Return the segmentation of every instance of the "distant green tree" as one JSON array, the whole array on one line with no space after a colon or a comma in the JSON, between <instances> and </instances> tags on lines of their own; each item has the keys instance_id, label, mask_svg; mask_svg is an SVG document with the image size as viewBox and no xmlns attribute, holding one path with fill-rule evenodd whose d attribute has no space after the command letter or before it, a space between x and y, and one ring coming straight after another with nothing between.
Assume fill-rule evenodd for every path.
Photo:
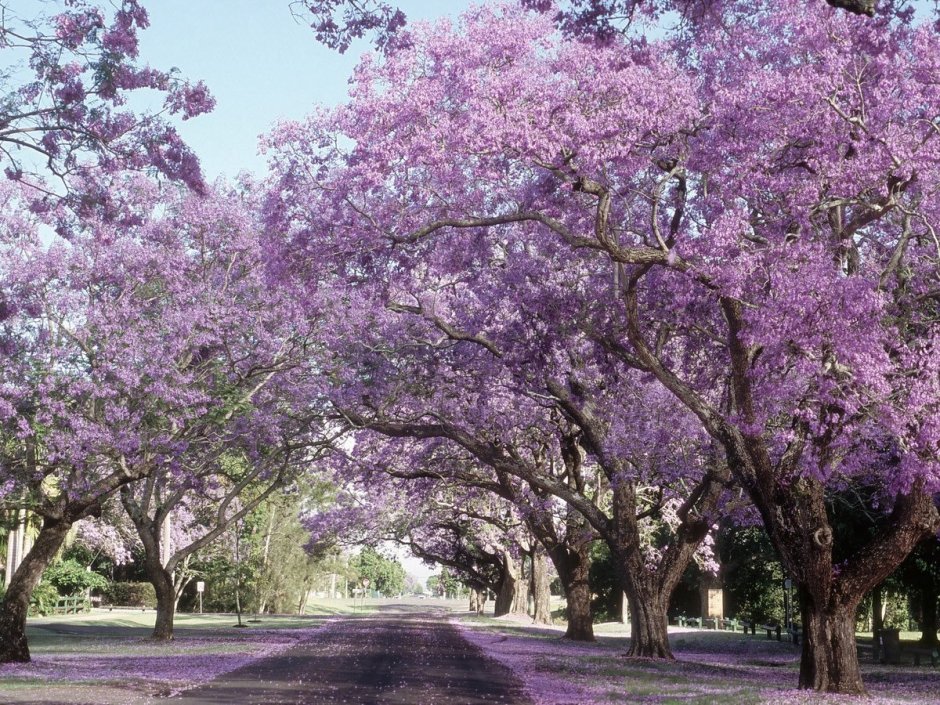
<instances>
[{"instance_id":1,"label":"distant green tree","mask_svg":"<svg viewBox=\"0 0 940 705\"><path fill-rule=\"evenodd\" d=\"M427 585L428 591L431 595L445 597L456 596L460 585L459 581L444 567L439 574L430 576L427 581Z\"/></svg>"},{"instance_id":2,"label":"distant green tree","mask_svg":"<svg viewBox=\"0 0 940 705\"><path fill-rule=\"evenodd\" d=\"M728 614L760 623L784 623L784 577L783 568L763 527L755 526L748 527L726 526L718 533L717 544L722 566L723 584L727 599Z\"/></svg>"},{"instance_id":3,"label":"distant green tree","mask_svg":"<svg viewBox=\"0 0 940 705\"><path fill-rule=\"evenodd\" d=\"M399 561L385 557L372 547L367 546L356 556L350 560L350 566L357 574L360 582L364 579L370 580L369 591L374 590L386 596L398 595L404 590L406 573Z\"/></svg>"}]
</instances>

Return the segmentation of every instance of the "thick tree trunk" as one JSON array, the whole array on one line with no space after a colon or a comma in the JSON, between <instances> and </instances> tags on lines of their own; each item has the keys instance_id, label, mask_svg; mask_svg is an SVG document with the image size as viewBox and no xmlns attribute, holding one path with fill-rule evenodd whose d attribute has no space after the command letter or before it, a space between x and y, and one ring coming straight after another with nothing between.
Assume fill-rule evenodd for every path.
<instances>
[{"instance_id":1,"label":"thick tree trunk","mask_svg":"<svg viewBox=\"0 0 940 705\"><path fill-rule=\"evenodd\" d=\"M595 641L593 629L593 617L591 605L591 593L588 581L584 580L575 580L566 587L566 611L568 623L564 637L571 640L591 642Z\"/></svg>"},{"instance_id":2,"label":"thick tree trunk","mask_svg":"<svg viewBox=\"0 0 940 705\"><path fill-rule=\"evenodd\" d=\"M664 595L654 585L646 584L640 580L631 580L626 587L630 617L631 642L626 656L643 658L674 659L668 640L668 619L667 615L668 595Z\"/></svg>"},{"instance_id":3,"label":"thick tree trunk","mask_svg":"<svg viewBox=\"0 0 940 705\"><path fill-rule=\"evenodd\" d=\"M43 571L53 559L64 541L72 522L61 519L52 519L46 518L33 546L23 559L13 576L0 605L0 663L23 662L31 661L26 634L26 621L31 595L41 578Z\"/></svg>"},{"instance_id":4,"label":"thick tree trunk","mask_svg":"<svg viewBox=\"0 0 940 705\"><path fill-rule=\"evenodd\" d=\"M494 616L499 617L510 613L513 605L516 592L516 587L518 580L518 570L514 560L508 552L504 552L503 557L503 567L500 582L498 587L494 611Z\"/></svg>"},{"instance_id":5,"label":"thick tree trunk","mask_svg":"<svg viewBox=\"0 0 940 705\"><path fill-rule=\"evenodd\" d=\"M483 587L472 587L470 590L470 603L469 607L470 611L479 614L483 614L487 597L487 588Z\"/></svg>"},{"instance_id":6,"label":"thick tree trunk","mask_svg":"<svg viewBox=\"0 0 940 705\"><path fill-rule=\"evenodd\" d=\"M565 638L576 641L595 641L593 630L593 617L591 605L591 593L589 581L590 564L589 543L586 542L576 547L558 546L549 553L560 579L565 594L567 623Z\"/></svg>"},{"instance_id":7,"label":"thick tree trunk","mask_svg":"<svg viewBox=\"0 0 940 705\"><path fill-rule=\"evenodd\" d=\"M640 362L701 419L709 433L724 447L731 470L756 507L787 572L800 587L804 634L799 686L823 691L856 694L863 692L854 637L854 610L862 597L894 571L920 541L940 528L940 514L921 483L916 481L909 494L896 497L892 513L881 530L836 568L833 564L832 544L835 538L826 507L826 488L817 480L802 474L804 448L812 439L796 438L780 456L770 448L764 435L745 428L759 422L752 387L753 350L744 340L745 325L742 302L721 296L719 302L726 322L732 398L744 425L738 426L726 420L662 363L649 346L639 323L637 288L631 285L625 295L628 337ZM803 424L794 417L794 428Z\"/></svg>"},{"instance_id":8,"label":"thick tree trunk","mask_svg":"<svg viewBox=\"0 0 940 705\"><path fill-rule=\"evenodd\" d=\"M158 641L169 641L173 639L173 631L175 614L176 598L172 575L161 566L148 562L147 567L148 579L154 587L157 599L156 619L151 638Z\"/></svg>"},{"instance_id":9,"label":"thick tree trunk","mask_svg":"<svg viewBox=\"0 0 940 705\"><path fill-rule=\"evenodd\" d=\"M881 531L836 570L833 565L832 549L833 535L826 510L824 489L817 481L804 478L795 483L786 495L779 495L774 509L758 506L787 572L795 578L799 589L804 634L799 681L799 687L834 693L861 694L865 692L858 660L855 638L855 610L864 595L873 590L899 565L927 532L936 531L937 513L931 498L916 486L909 496L897 498L894 510ZM873 627L880 628L880 600L876 594L873 598Z\"/></svg>"},{"instance_id":10,"label":"thick tree trunk","mask_svg":"<svg viewBox=\"0 0 940 705\"><path fill-rule=\"evenodd\" d=\"M805 591L801 591L803 637L799 686L819 691L860 694L865 692L857 656L855 633L855 605L847 605L832 609L816 609L811 599L806 599Z\"/></svg>"},{"instance_id":11,"label":"thick tree trunk","mask_svg":"<svg viewBox=\"0 0 940 705\"><path fill-rule=\"evenodd\" d=\"M533 547L532 556L532 582L531 591L533 598L533 619L536 624L552 624L550 580L545 551L541 545L537 544Z\"/></svg>"},{"instance_id":12,"label":"thick tree trunk","mask_svg":"<svg viewBox=\"0 0 940 705\"><path fill-rule=\"evenodd\" d=\"M930 584L922 588L921 599L922 603L921 608L922 614L921 625L922 635L920 641L921 645L927 647L936 647L940 646L940 640L938 640L938 629L940 629L940 624L938 624L938 592L936 583L931 582Z\"/></svg>"},{"instance_id":13,"label":"thick tree trunk","mask_svg":"<svg viewBox=\"0 0 940 705\"><path fill-rule=\"evenodd\" d=\"M691 560L694 549L704 536L693 542L683 534L668 550L654 570L647 565L641 546L641 539L638 525L635 487L628 482L614 488L612 532L605 538L613 558L622 598L630 615L631 642L627 655L633 657L664 659L674 659L668 640L667 606L674 587L685 568Z\"/></svg>"}]
</instances>

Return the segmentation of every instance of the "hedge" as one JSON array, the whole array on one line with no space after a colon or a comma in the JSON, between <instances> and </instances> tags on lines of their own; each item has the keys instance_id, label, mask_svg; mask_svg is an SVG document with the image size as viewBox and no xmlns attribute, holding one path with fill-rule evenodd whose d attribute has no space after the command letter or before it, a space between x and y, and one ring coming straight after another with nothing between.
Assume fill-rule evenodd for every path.
<instances>
[{"instance_id":1,"label":"hedge","mask_svg":"<svg viewBox=\"0 0 940 705\"><path fill-rule=\"evenodd\" d=\"M153 585L148 582L115 582L110 584L104 592L104 598L108 604L116 606L127 606L155 608L157 603L155 591Z\"/></svg>"}]
</instances>

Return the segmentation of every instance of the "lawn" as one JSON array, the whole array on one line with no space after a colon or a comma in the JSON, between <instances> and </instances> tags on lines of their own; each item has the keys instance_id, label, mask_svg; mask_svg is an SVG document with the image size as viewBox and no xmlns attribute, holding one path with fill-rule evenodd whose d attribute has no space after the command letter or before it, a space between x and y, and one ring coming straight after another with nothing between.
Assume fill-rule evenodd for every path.
<instances>
[{"instance_id":1,"label":"lawn","mask_svg":"<svg viewBox=\"0 0 940 705\"><path fill-rule=\"evenodd\" d=\"M799 649L789 643L766 640L766 636L704 630L670 628L670 639L677 661L671 662L624 658L628 633L621 624L598 625L595 644L577 644L561 640L562 628L535 627L520 619L461 616L458 623L464 634L490 656L511 668L525 685L536 705L571 705L575 703L685 705L719 704L734 705L852 703L859 699L833 696L823 697L797 689ZM863 663L864 678L872 696L864 705L923 705L940 702L940 668L886 665Z\"/></svg>"},{"instance_id":2,"label":"lawn","mask_svg":"<svg viewBox=\"0 0 940 705\"><path fill-rule=\"evenodd\" d=\"M148 639L154 620L154 611L118 611L96 610L92 613L31 619L28 626L32 663L0 666L0 703L69 703L73 705L143 705L156 696L166 696L195 686L261 657L277 653L311 636L317 629L336 615L374 609L340 601L327 604L314 604L305 616L266 616L256 621L251 614L242 617L247 628L237 629L235 615L179 614L176 619L176 638L170 643L155 643Z\"/></svg>"}]
</instances>

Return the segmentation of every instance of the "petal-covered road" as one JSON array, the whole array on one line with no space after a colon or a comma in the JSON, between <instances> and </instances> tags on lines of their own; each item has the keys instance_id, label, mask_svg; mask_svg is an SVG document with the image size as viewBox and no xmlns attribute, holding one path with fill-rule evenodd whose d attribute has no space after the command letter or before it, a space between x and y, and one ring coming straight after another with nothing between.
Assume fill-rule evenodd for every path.
<instances>
[{"instance_id":1,"label":"petal-covered road","mask_svg":"<svg viewBox=\"0 0 940 705\"><path fill-rule=\"evenodd\" d=\"M462 638L454 627L447 623L444 613L430 610L419 612L396 611L341 619L319 630L314 638L277 656L261 660L225 675L213 682L186 692L168 701L177 705L271 705L276 704L347 705L531 705L518 680L503 666L485 657L479 649Z\"/></svg>"}]
</instances>

